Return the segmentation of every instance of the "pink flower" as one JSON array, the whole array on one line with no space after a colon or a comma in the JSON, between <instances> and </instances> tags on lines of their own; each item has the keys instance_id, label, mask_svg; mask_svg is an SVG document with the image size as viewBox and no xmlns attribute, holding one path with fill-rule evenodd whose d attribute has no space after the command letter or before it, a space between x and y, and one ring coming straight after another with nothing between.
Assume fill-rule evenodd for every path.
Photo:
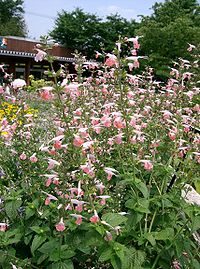
<instances>
[{"instance_id":1,"label":"pink flower","mask_svg":"<svg viewBox=\"0 0 200 269\"><path fill-rule=\"evenodd\" d=\"M45 200L45 205L49 205L51 201L51 200L48 196Z\"/></svg>"},{"instance_id":2,"label":"pink flower","mask_svg":"<svg viewBox=\"0 0 200 269\"><path fill-rule=\"evenodd\" d=\"M81 212L83 211L83 205L87 203L86 202L75 199L71 199L71 202L76 205L75 208L76 211Z\"/></svg>"},{"instance_id":3,"label":"pink flower","mask_svg":"<svg viewBox=\"0 0 200 269\"><path fill-rule=\"evenodd\" d=\"M132 71L134 67L134 64L132 63L128 63L129 71Z\"/></svg>"},{"instance_id":4,"label":"pink flower","mask_svg":"<svg viewBox=\"0 0 200 269\"><path fill-rule=\"evenodd\" d=\"M80 216L76 219L75 223L78 225L80 225L82 222L82 216Z\"/></svg>"},{"instance_id":5,"label":"pink flower","mask_svg":"<svg viewBox=\"0 0 200 269\"><path fill-rule=\"evenodd\" d=\"M71 216L76 218L75 224L76 223L78 225L80 225L82 222L83 216L82 215L74 214L70 214Z\"/></svg>"},{"instance_id":6,"label":"pink flower","mask_svg":"<svg viewBox=\"0 0 200 269\"><path fill-rule=\"evenodd\" d=\"M57 165L59 166L61 164L57 161L49 158L48 161L49 162L47 170L50 170L54 168L56 164Z\"/></svg>"},{"instance_id":7,"label":"pink flower","mask_svg":"<svg viewBox=\"0 0 200 269\"><path fill-rule=\"evenodd\" d=\"M82 204L78 204L75 208L76 211L81 212L83 211L83 205Z\"/></svg>"},{"instance_id":8,"label":"pink flower","mask_svg":"<svg viewBox=\"0 0 200 269\"><path fill-rule=\"evenodd\" d=\"M107 55L108 57L105 62L105 66L106 65L110 67L115 66L113 65L117 66L118 62L117 61L117 57L115 55L108 53Z\"/></svg>"},{"instance_id":9,"label":"pink flower","mask_svg":"<svg viewBox=\"0 0 200 269\"><path fill-rule=\"evenodd\" d=\"M105 167L104 170L107 174L107 180L111 180L112 176L117 174L114 173L117 172L115 169L109 167Z\"/></svg>"},{"instance_id":10,"label":"pink flower","mask_svg":"<svg viewBox=\"0 0 200 269\"><path fill-rule=\"evenodd\" d=\"M51 90L54 88L50 87L43 87L41 93L40 91L40 96L43 100L48 101L46 100L50 100L54 97L53 96L51 92Z\"/></svg>"},{"instance_id":11,"label":"pink flower","mask_svg":"<svg viewBox=\"0 0 200 269\"><path fill-rule=\"evenodd\" d=\"M101 195L102 195L105 188L105 186L101 183L97 184L96 183L96 187L99 191Z\"/></svg>"},{"instance_id":12,"label":"pink flower","mask_svg":"<svg viewBox=\"0 0 200 269\"><path fill-rule=\"evenodd\" d=\"M135 60L133 64L134 69L135 68L139 68L140 65L138 60Z\"/></svg>"},{"instance_id":13,"label":"pink flower","mask_svg":"<svg viewBox=\"0 0 200 269\"><path fill-rule=\"evenodd\" d=\"M106 234L104 238L106 241L110 241L114 238L112 238L112 234L108 231L106 231Z\"/></svg>"},{"instance_id":14,"label":"pink flower","mask_svg":"<svg viewBox=\"0 0 200 269\"><path fill-rule=\"evenodd\" d=\"M118 145L123 143L122 139L123 135L124 134L120 133L119 134L115 136L114 140L117 145L118 143Z\"/></svg>"},{"instance_id":15,"label":"pink flower","mask_svg":"<svg viewBox=\"0 0 200 269\"><path fill-rule=\"evenodd\" d=\"M142 161L144 165L144 169L148 171L151 171L153 169L153 165L151 161L147 160L142 160L141 163Z\"/></svg>"},{"instance_id":16,"label":"pink flower","mask_svg":"<svg viewBox=\"0 0 200 269\"><path fill-rule=\"evenodd\" d=\"M90 222L95 223L99 222L99 218L97 213L95 209L94 211L94 215L90 218Z\"/></svg>"},{"instance_id":17,"label":"pink flower","mask_svg":"<svg viewBox=\"0 0 200 269\"><path fill-rule=\"evenodd\" d=\"M100 202L101 205L105 205L106 203L106 199L109 199L111 197L108 195L100 195L102 196L98 196L95 198L100 198L101 199Z\"/></svg>"},{"instance_id":18,"label":"pink flower","mask_svg":"<svg viewBox=\"0 0 200 269\"><path fill-rule=\"evenodd\" d=\"M38 159L35 155L37 154L35 153L29 158L32 163L36 163L38 160Z\"/></svg>"},{"instance_id":19,"label":"pink flower","mask_svg":"<svg viewBox=\"0 0 200 269\"><path fill-rule=\"evenodd\" d=\"M37 54L35 56L35 58L34 58L36 62L43 61L45 57L47 54L47 53L42 50L38 49L35 50L37 50Z\"/></svg>"},{"instance_id":20,"label":"pink flower","mask_svg":"<svg viewBox=\"0 0 200 269\"><path fill-rule=\"evenodd\" d=\"M53 146L56 150L57 148L57 150L62 148L62 142L60 141L55 141L54 145Z\"/></svg>"},{"instance_id":21,"label":"pink flower","mask_svg":"<svg viewBox=\"0 0 200 269\"><path fill-rule=\"evenodd\" d=\"M8 226L6 223L0 223L0 232L5 232L7 230Z\"/></svg>"},{"instance_id":22,"label":"pink flower","mask_svg":"<svg viewBox=\"0 0 200 269\"><path fill-rule=\"evenodd\" d=\"M194 46L194 45L188 43L189 45L188 49L186 50L190 52L197 47Z\"/></svg>"},{"instance_id":23,"label":"pink flower","mask_svg":"<svg viewBox=\"0 0 200 269\"><path fill-rule=\"evenodd\" d=\"M174 141L176 138L176 134L174 132L170 131L168 134L168 135L170 139L170 140Z\"/></svg>"},{"instance_id":24,"label":"pink flower","mask_svg":"<svg viewBox=\"0 0 200 269\"><path fill-rule=\"evenodd\" d=\"M101 122L103 125L104 126L108 128L111 127L112 124L111 119L109 116L105 115L101 118Z\"/></svg>"},{"instance_id":25,"label":"pink flower","mask_svg":"<svg viewBox=\"0 0 200 269\"><path fill-rule=\"evenodd\" d=\"M84 142L84 140L80 137L76 135L75 136L75 137L73 141L73 145L77 147L81 147Z\"/></svg>"},{"instance_id":26,"label":"pink flower","mask_svg":"<svg viewBox=\"0 0 200 269\"><path fill-rule=\"evenodd\" d=\"M138 50L134 49L132 51L131 49L131 53L133 56L137 56L137 51Z\"/></svg>"},{"instance_id":27,"label":"pink flower","mask_svg":"<svg viewBox=\"0 0 200 269\"><path fill-rule=\"evenodd\" d=\"M116 117L113 123L114 127L120 129L125 128L126 127L126 123L125 122L121 117L117 117L117 119Z\"/></svg>"},{"instance_id":28,"label":"pink flower","mask_svg":"<svg viewBox=\"0 0 200 269\"><path fill-rule=\"evenodd\" d=\"M59 223L55 225L57 231L61 231L61 232L65 230L65 225L63 221L63 218L61 218Z\"/></svg>"},{"instance_id":29,"label":"pink flower","mask_svg":"<svg viewBox=\"0 0 200 269\"><path fill-rule=\"evenodd\" d=\"M52 181L52 179L50 178L48 178L45 183L45 186L48 187L51 185Z\"/></svg>"},{"instance_id":30,"label":"pink flower","mask_svg":"<svg viewBox=\"0 0 200 269\"><path fill-rule=\"evenodd\" d=\"M27 157L25 153L24 152L18 157L22 160L26 160Z\"/></svg>"},{"instance_id":31,"label":"pink flower","mask_svg":"<svg viewBox=\"0 0 200 269\"><path fill-rule=\"evenodd\" d=\"M14 90L20 89L24 87L25 85L26 87L26 83L25 80L21 79L16 79L12 82L12 86Z\"/></svg>"},{"instance_id":32,"label":"pink flower","mask_svg":"<svg viewBox=\"0 0 200 269\"><path fill-rule=\"evenodd\" d=\"M0 86L0 94L4 93L4 87L2 86Z\"/></svg>"},{"instance_id":33,"label":"pink flower","mask_svg":"<svg viewBox=\"0 0 200 269\"><path fill-rule=\"evenodd\" d=\"M126 40L134 43L133 44L134 49L139 49L140 47L140 45L138 41L139 37L140 36L135 36L137 37L130 38Z\"/></svg>"}]
</instances>

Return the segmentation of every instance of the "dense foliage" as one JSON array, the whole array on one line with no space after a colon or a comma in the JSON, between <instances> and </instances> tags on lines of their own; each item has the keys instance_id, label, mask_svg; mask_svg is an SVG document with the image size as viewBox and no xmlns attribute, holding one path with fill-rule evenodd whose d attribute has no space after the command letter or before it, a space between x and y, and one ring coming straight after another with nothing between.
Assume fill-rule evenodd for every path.
<instances>
[{"instance_id":1,"label":"dense foliage","mask_svg":"<svg viewBox=\"0 0 200 269\"><path fill-rule=\"evenodd\" d=\"M156 3L153 7L153 12L151 16L143 16L138 31L139 34L144 36L141 43L141 51L150 57L150 65L156 68L157 71L160 76L168 76L166 68L171 61L172 60L176 60L180 57L188 57L187 49L188 43L196 44L196 45L200 43L200 7L197 0L183 0L185 1L177 0L172 0L170 1L166 1L163 3ZM163 64L164 61L165 67Z\"/></svg>"},{"instance_id":2,"label":"dense foliage","mask_svg":"<svg viewBox=\"0 0 200 269\"><path fill-rule=\"evenodd\" d=\"M135 21L130 22L116 14L117 15L113 15L107 16L106 21L101 21L103 20L96 15L87 13L78 8L71 12L62 11L58 16L55 22L55 27L51 34L54 39L67 47L76 49L89 57L94 57L94 53L102 48L108 51L112 50L114 43L118 39L119 35L131 35L137 25Z\"/></svg>"},{"instance_id":3,"label":"dense foliage","mask_svg":"<svg viewBox=\"0 0 200 269\"><path fill-rule=\"evenodd\" d=\"M130 37L136 34L144 37L141 41L141 53L149 56L149 65L155 68L157 75L162 79L166 79L169 75L167 67L171 62L179 57L188 57L187 49L188 43L199 44L200 40L200 7L198 1L194 0L172 0L161 3L156 3L152 8L152 15L148 16L141 16L141 22L137 23L134 19L129 21L117 15L109 15L104 22L94 14L89 14L79 9L69 12L64 11L57 16L54 29L51 34L54 39L68 47L77 49L82 52L90 58L94 58L94 51L99 50L103 48L106 52L111 52L116 40L121 36L125 36Z\"/></svg>"},{"instance_id":4,"label":"dense foliage","mask_svg":"<svg viewBox=\"0 0 200 269\"><path fill-rule=\"evenodd\" d=\"M143 75L136 75L135 70L145 58L137 56L139 46L138 38L125 39L118 40L113 53L99 55L101 62L89 62L81 55L75 55L75 66L77 74L68 74L64 67L56 73L53 69L48 72L49 76L54 78L54 84L44 86L29 94L22 90L24 82L18 79L13 82L10 96L2 86L0 92L1 107L7 107L0 112L3 116L0 122L0 241L0 268L5 269L14 268L61 269L152 269L187 268L200 269L200 256L199 252L200 206L199 194L194 190L195 185L199 189L200 140L199 125L200 120L199 83L196 79L199 68L198 64L200 57L198 52L191 62L181 59L170 71L171 76L165 84L155 80L152 69L147 67ZM41 61L45 56L51 62L51 57L46 54L44 46L38 53ZM121 56L127 47L131 47L126 57ZM14 117L10 115L13 108L17 110ZM190 46L187 50L196 51L196 47Z\"/></svg>"},{"instance_id":5,"label":"dense foliage","mask_svg":"<svg viewBox=\"0 0 200 269\"><path fill-rule=\"evenodd\" d=\"M24 15L24 10L23 5L24 1L22 0L15 0L17 1L9 0L0 0L0 35L3 36L7 35L20 36L26 36L26 26L23 15Z\"/></svg>"}]
</instances>

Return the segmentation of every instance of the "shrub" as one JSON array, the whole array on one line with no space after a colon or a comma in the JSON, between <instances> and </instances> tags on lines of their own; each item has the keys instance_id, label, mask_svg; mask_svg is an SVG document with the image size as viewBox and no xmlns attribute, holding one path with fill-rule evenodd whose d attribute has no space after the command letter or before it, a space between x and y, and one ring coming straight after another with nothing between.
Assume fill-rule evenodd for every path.
<instances>
[{"instance_id":1,"label":"shrub","mask_svg":"<svg viewBox=\"0 0 200 269\"><path fill-rule=\"evenodd\" d=\"M196 63L189 63L182 59L171 71L171 77L166 84L154 80L153 71L150 67L140 75L134 75L134 71L139 65L139 60L143 58L136 55L139 47L138 39L119 40L113 54L101 55L102 63L88 61L80 55L75 55L76 75L67 74L62 83L57 82L58 76L65 73L64 69L56 73L51 69L48 74L55 79L54 86L39 89L37 118L21 114L9 120L1 119L1 134L6 130L7 136L1 135L0 146L1 150L1 202L0 217L2 221L0 225L0 264L2 268L68 268L147 269L164 268L200 268L199 245L197 232L200 227L200 208L194 204L187 203L181 193L188 184L193 187L199 176L199 153L200 135L198 130L200 109L199 104L194 101L199 95L198 82L195 82L195 72L190 72L190 68L197 68ZM134 46L131 50L133 55L123 58L120 55L127 43ZM23 100L23 93L15 98L15 106L23 108L29 100ZM47 102L46 110L40 102ZM6 94L1 93L2 103Z\"/></svg>"}]
</instances>

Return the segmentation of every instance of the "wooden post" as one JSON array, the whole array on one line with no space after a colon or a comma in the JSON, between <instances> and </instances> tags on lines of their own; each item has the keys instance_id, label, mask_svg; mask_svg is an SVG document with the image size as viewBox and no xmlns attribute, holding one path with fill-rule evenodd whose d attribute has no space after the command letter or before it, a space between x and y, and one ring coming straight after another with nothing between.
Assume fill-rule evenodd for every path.
<instances>
[{"instance_id":1,"label":"wooden post","mask_svg":"<svg viewBox=\"0 0 200 269\"><path fill-rule=\"evenodd\" d=\"M9 64L8 72L9 74L13 74L13 77L15 80L16 76L15 63L16 62L10 61Z\"/></svg>"},{"instance_id":2,"label":"wooden post","mask_svg":"<svg viewBox=\"0 0 200 269\"><path fill-rule=\"evenodd\" d=\"M28 59L28 60L25 65L25 80L28 86L30 83L29 77L30 75L30 71L31 63L31 59Z\"/></svg>"}]
</instances>

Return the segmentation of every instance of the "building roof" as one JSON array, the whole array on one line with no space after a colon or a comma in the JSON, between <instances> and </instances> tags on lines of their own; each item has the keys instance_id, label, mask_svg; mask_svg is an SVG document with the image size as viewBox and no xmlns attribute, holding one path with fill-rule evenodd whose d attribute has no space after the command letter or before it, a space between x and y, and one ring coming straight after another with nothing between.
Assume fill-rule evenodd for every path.
<instances>
[{"instance_id":1,"label":"building roof","mask_svg":"<svg viewBox=\"0 0 200 269\"><path fill-rule=\"evenodd\" d=\"M14 51L4 50L0 50L0 57L1 55L4 56L12 56L17 57L30 58L34 58L36 55L36 53L24 52ZM57 61L70 62L74 62L74 58L69 57L55 56L55 57Z\"/></svg>"},{"instance_id":2,"label":"building roof","mask_svg":"<svg viewBox=\"0 0 200 269\"><path fill-rule=\"evenodd\" d=\"M4 43L2 48L0 45L0 56L10 56L17 57L30 58L34 58L36 54L35 50L36 44L43 44L39 41L38 41L31 39L22 37L8 36L2 36L1 39L4 39L5 45ZM64 47L59 45L57 46L52 48L51 53L55 58L57 61L68 62L74 62L74 59L72 54L73 50L71 49L64 48Z\"/></svg>"}]
</instances>

